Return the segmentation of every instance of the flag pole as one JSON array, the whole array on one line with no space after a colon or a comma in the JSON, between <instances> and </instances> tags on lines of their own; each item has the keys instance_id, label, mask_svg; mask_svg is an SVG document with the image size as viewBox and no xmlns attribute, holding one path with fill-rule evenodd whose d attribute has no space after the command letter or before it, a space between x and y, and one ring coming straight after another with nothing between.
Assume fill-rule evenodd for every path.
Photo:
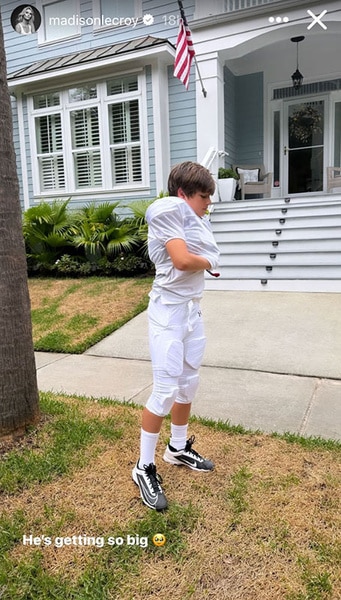
<instances>
[{"instance_id":1,"label":"flag pole","mask_svg":"<svg viewBox=\"0 0 341 600\"><path fill-rule=\"evenodd\" d=\"M207 95L207 92L204 86L203 82L199 68L197 60L195 54L194 56L194 61L199 78L203 95L206 99ZM178 0L178 3L182 20L183 20L185 26L188 26L188 23L185 14L182 2L181 0Z\"/></svg>"}]
</instances>

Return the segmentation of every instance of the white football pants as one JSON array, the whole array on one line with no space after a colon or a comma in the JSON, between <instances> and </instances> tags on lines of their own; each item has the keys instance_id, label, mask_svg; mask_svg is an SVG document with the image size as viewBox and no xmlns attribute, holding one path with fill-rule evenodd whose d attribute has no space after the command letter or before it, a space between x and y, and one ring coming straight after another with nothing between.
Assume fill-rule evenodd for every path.
<instances>
[{"instance_id":1,"label":"white football pants","mask_svg":"<svg viewBox=\"0 0 341 600\"><path fill-rule=\"evenodd\" d=\"M177 304L163 304L160 297L150 301L148 307L149 329L149 341L153 372L153 389L146 406L150 412L159 416L166 416L170 411L175 401L179 403L191 403L195 395L199 382L198 370L203 358L205 347L205 338L199 302L195 299Z\"/></svg>"}]
</instances>

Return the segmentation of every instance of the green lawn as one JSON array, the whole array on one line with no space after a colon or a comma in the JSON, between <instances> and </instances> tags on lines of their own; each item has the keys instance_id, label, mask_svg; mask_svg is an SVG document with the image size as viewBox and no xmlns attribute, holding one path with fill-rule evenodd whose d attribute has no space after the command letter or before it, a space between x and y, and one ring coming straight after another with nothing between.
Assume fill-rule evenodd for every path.
<instances>
[{"instance_id":1,"label":"green lawn","mask_svg":"<svg viewBox=\"0 0 341 600\"><path fill-rule=\"evenodd\" d=\"M334 600L341 598L340 469L341 444L333 441L249 432L225 423L193 418L190 424L190 434L195 433L198 445L217 465L212 473L197 473L162 462L163 449L169 434L169 419L165 419L157 452L157 463L169 503L169 511L159 514L144 507L131 477L131 471L137 458L142 407L108 401L41 393L42 419L38 427L16 442L0 442L0 600L153 600L160 598L178 600ZM29 280L35 349L80 352L145 307L151 280L80 279ZM158 532L166 537L165 546L156 547L152 537Z\"/></svg>"},{"instance_id":2,"label":"green lawn","mask_svg":"<svg viewBox=\"0 0 341 600\"><path fill-rule=\"evenodd\" d=\"M63 279L43 278L29 279L29 289L31 301L31 313L33 329L34 350L43 351L81 353L114 331L147 307L148 297L152 280L148 278L135 279L90 277L82 279Z\"/></svg>"},{"instance_id":3,"label":"green lawn","mask_svg":"<svg viewBox=\"0 0 341 600\"><path fill-rule=\"evenodd\" d=\"M290 438L248 432L225 424L193 419L190 426L199 443L216 462L214 473L196 473L164 463L160 457L168 436L168 419L162 429L158 454L158 464L169 501L169 511L159 514L144 507L130 475L136 458L142 408L131 405L44 393L40 399L45 421L12 448L3 444L0 466L0 591L2 600L83 600L142 599L169 598L176 600L218 598L233 600L337 600L341 593L340 494L340 443ZM166 535L166 544L157 548L152 541L157 532Z\"/></svg>"}]
</instances>

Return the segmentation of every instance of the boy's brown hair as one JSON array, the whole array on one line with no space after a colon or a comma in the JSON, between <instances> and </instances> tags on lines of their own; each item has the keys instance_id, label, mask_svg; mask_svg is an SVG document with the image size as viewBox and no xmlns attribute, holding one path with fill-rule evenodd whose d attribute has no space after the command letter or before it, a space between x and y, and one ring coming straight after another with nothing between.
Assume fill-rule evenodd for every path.
<instances>
[{"instance_id":1,"label":"boy's brown hair","mask_svg":"<svg viewBox=\"0 0 341 600\"><path fill-rule=\"evenodd\" d=\"M171 170L168 180L168 191L171 196L177 196L179 188L181 188L185 195L189 197L192 196L198 192L213 194L215 190L215 183L211 174L207 168L197 162L187 161L176 165Z\"/></svg>"}]
</instances>

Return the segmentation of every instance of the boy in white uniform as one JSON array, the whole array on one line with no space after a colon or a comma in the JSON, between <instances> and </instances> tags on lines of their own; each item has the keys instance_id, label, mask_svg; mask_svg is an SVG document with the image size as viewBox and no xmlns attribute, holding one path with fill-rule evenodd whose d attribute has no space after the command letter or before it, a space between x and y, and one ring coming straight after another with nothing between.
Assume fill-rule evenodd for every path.
<instances>
[{"instance_id":1,"label":"boy in white uniform","mask_svg":"<svg viewBox=\"0 0 341 600\"><path fill-rule=\"evenodd\" d=\"M156 273L151 292L148 310L150 350L153 370L153 390L143 411L140 447L140 457L132 473L133 480L139 487L142 500L149 507L156 510L167 509L167 500L161 486L162 481L156 470L155 452L163 419L171 411L171 438L163 457L165 461L175 465L184 465L194 470L211 471L215 465L192 449L194 435L187 439L188 422L193 399L199 383L198 371L204 354L205 339L199 302L204 288L204 271L217 268L219 252L213 236L207 214L208 207L211 203L210 195L214 194L215 184L209 171L200 164L188 161L175 166L169 175L168 188L170 196L156 200L147 210L149 256L155 265Z\"/></svg>"}]
</instances>

